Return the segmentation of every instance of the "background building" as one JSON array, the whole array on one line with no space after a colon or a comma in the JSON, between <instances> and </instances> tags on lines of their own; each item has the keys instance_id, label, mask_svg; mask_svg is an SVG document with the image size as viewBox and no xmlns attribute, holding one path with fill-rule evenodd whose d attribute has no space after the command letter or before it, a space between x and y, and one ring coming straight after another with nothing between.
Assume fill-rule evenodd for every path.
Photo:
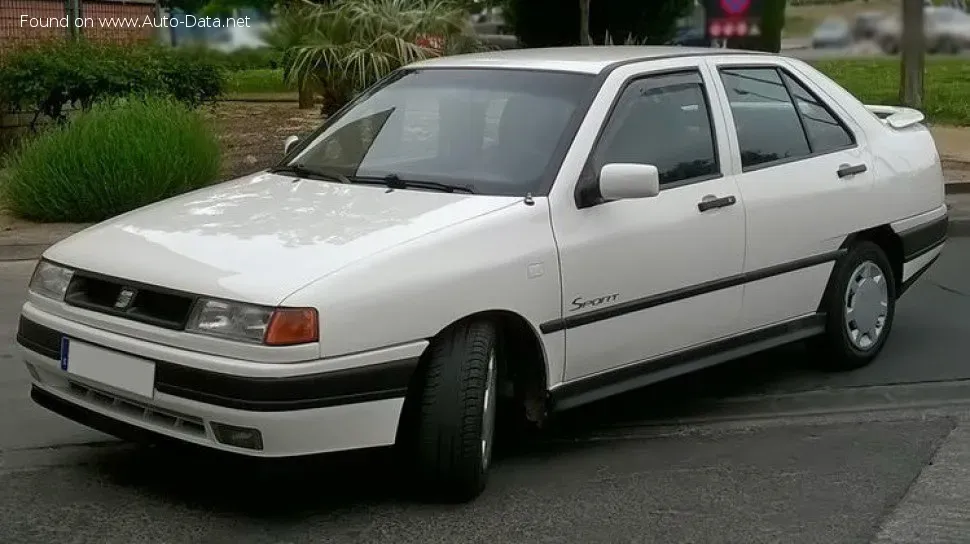
<instances>
[{"instance_id":1,"label":"background building","mask_svg":"<svg viewBox=\"0 0 970 544\"><path fill-rule=\"evenodd\" d=\"M125 43L154 40L157 34L157 29L149 25L138 25L110 24L104 19L127 20L143 22L146 17L156 17L158 13L157 0L0 0L0 57L9 50L54 39L60 39L71 35L72 29L61 24L67 16L71 22L76 18L73 6L77 6L80 16L93 23L78 29L84 36L93 41L101 42ZM29 18L42 19L46 27L23 25L22 18L25 14ZM47 24L51 19L56 21L53 25Z\"/></svg>"}]
</instances>

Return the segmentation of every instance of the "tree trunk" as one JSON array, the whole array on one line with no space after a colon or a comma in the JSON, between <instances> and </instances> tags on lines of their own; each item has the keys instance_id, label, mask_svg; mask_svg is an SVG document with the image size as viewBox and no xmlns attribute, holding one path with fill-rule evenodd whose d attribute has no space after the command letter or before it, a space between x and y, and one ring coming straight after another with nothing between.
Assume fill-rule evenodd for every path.
<instances>
[{"instance_id":1,"label":"tree trunk","mask_svg":"<svg viewBox=\"0 0 970 544\"><path fill-rule=\"evenodd\" d=\"M580 0L580 41L581 45L591 45L589 25L590 3L591 0Z\"/></svg>"},{"instance_id":2,"label":"tree trunk","mask_svg":"<svg viewBox=\"0 0 970 544\"><path fill-rule=\"evenodd\" d=\"M738 49L762 51L774 53L780 52L781 48L782 34L785 22L785 11L788 0L764 0L762 16L759 22L760 35L731 38L727 41L729 47Z\"/></svg>"},{"instance_id":3,"label":"tree trunk","mask_svg":"<svg viewBox=\"0 0 970 544\"><path fill-rule=\"evenodd\" d=\"M761 50L774 53L781 52L781 44L785 21L785 13L787 0L766 0L764 6L761 28Z\"/></svg>"},{"instance_id":4,"label":"tree trunk","mask_svg":"<svg viewBox=\"0 0 970 544\"><path fill-rule=\"evenodd\" d=\"M925 49L924 16L923 2L919 0L903 0L902 12L903 30L901 52L901 77L899 98L901 103L906 106L918 109L923 108Z\"/></svg>"},{"instance_id":5,"label":"tree trunk","mask_svg":"<svg viewBox=\"0 0 970 544\"><path fill-rule=\"evenodd\" d=\"M309 83L302 83L299 88L299 109L312 109L314 106L314 95L313 90Z\"/></svg>"}]
</instances>

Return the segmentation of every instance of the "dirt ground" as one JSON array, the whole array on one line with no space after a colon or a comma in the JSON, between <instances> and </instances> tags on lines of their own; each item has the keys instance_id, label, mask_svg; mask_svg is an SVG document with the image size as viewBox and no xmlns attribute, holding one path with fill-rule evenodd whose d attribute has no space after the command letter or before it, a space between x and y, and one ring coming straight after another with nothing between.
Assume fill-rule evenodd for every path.
<instances>
[{"instance_id":1,"label":"dirt ground","mask_svg":"<svg viewBox=\"0 0 970 544\"><path fill-rule=\"evenodd\" d=\"M204 113L212 121L221 141L223 150L222 180L238 177L269 167L282 157L283 142L289 135L306 136L323 122L318 109L300 110L295 102L221 102Z\"/></svg>"}]
</instances>

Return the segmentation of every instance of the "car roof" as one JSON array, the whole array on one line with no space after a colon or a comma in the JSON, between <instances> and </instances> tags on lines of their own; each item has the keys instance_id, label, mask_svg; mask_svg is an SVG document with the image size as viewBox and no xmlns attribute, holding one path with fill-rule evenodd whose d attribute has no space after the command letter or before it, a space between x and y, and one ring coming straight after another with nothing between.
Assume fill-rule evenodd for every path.
<instances>
[{"instance_id":1,"label":"car roof","mask_svg":"<svg viewBox=\"0 0 970 544\"><path fill-rule=\"evenodd\" d=\"M408 68L497 68L563 71L596 74L617 63L643 61L675 57L709 56L713 55L734 54L765 55L766 53L751 51L737 51L728 49L673 46L575 46L569 47L534 48L514 49L438 57L409 64Z\"/></svg>"}]
</instances>

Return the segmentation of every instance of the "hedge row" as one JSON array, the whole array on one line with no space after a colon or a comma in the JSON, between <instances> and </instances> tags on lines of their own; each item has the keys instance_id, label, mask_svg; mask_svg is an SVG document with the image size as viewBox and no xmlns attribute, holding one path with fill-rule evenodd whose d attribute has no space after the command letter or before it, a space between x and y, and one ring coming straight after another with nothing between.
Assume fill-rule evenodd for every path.
<instances>
[{"instance_id":1,"label":"hedge row","mask_svg":"<svg viewBox=\"0 0 970 544\"><path fill-rule=\"evenodd\" d=\"M10 109L21 111L35 111L60 121L66 117L66 107L87 109L97 102L109 98L134 94L167 96L192 107L214 100L223 93L226 71L214 61L187 51L157 47L136 47L112 45L101 45L85 42L57 41L21 50L6 57L0 68L0 103Z\"/></svg>"},{"instance_id":2,"label":"hedge row","mask_svg":"<svg viewBox=\"0 0 970 544\"><path fill-rule=\"evenodd\" d=\"M63 124L49 128L30 140L4 162L5 174L0 181L0 201L18 217L44 222L96 222L136 208L210 184L217 178L220 165L220 146L217 138L200 113L171 98L131 96L100 101Z\"/></svg>"},{"instance_id":3,"label":"hedge row","mask_svg":"<svg viewBox=\"0 0 970 544\"><path fill-rule=\"evenodd\" d=\"M268 47L257 48L253 47L243 48L228 52L221 51L199 46L200 47L185 47L182 52L188 55L211 62L231 71L265 69L277 69L282 68L280 52Z\"/></svg>"}]
</instances>

